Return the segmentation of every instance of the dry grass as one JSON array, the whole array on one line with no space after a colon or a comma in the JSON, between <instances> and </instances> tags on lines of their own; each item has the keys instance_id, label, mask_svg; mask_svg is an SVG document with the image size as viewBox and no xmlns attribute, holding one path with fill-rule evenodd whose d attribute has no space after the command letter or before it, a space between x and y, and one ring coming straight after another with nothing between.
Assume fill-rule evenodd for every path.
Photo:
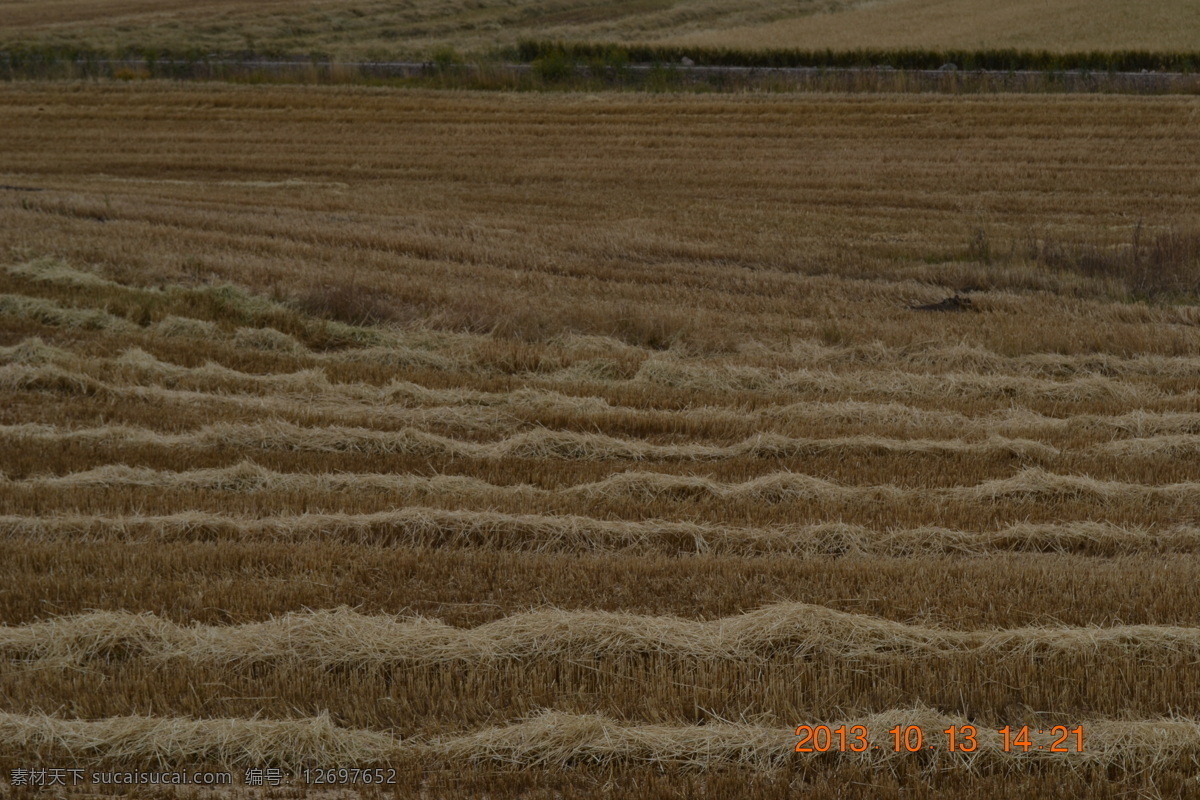
<instances>
[{"instance_id":1,"label":"dry grass","mask_svg":"<svg viewBox=\"0 0 1200 800\"><path fill-rule=\"evenodd\" d=\"M0 651L0 771L36 763L395 763L412 770L414 791L453 796L594 796L598 785L636 797L839 796L861 783L900 796L1187 796L1196 758L1197 599L1200 315L1173 296L1132 303L1122 278L963 246L981 228L995 241L1121 242L1141 218L1146 241L1195 228L1192 104L1187 98L516 95L307 88L25 83L0 87L0 187L0 212ZM977 757L793 758L797 723L927 724L926 736L969 718L981 725L1087 723L1090 748L1080 758L996 753L991 738ZM958 292L971 299L970 313L917 312Z\"/></svg>"},{"instance_id":2,"label":"dry grass","mask_svg":"<svg viewBox=\"0 0 1200 800\"><path fill-rule=\"evenodd\" d=\"M1197 50L1195 8L1183 0L1170 0L1135 10L1115 1L1054 0L1051 4L1023 0L998 8L978 0L831 3L824 0L793 0L783 3L707 0L685 4L676 0L642 3L523 0L518 4L487 0L478 3L417 1L401 7L378 0L327 0L301 9L284 2L250 3L245 0L207 0L201 3L68 0L31 5L13 0L0 4L0 44L30 43L119 48L128 46L226 52L253 50L330 53L343 58L430 57L455 58L447 48L478 52L531 39L643 42L668 41L744 48L797 47L812 48L904 47L1012 48L1078 51L1114 49Z\"/></svg>"},{"instance_id":3,"label":"dry grass","mask_svg":"<svg viewBox=\"0 0 1200 800\"><path fill-rule=\"evenodd\" d=\"M768 606L736 617L704 621L604 612L543 610L514 615L466 631L434 620L366 616L347 608L290 614L266 621L231 627L182 627L150 615L101 612L0 629L0 656L8 660L58 668L83 665L90 661L127 659L180 660L199 665L246 665L267 662L289 662L322 668L465 663L478 666L506 660L599 660L616 656L661 655L670 659L750 661L776 655L800 661L818 655L852 660L884 655L896 658L921 659L936 655L998 651L1014 654L1071 652L1093 656L1123 649L1151 662L1167 654L1200 654L1200 629L1173 626L1041 627L988 631L954 631L907 624L805 604L791 603Z\"/></svg>"},{"instance_id":4,"label":"dry grass","mask_svg":"<svg viewBox=\"0 0 1200 800\"><path fill-rule=\"evenodd\" d=\"M413 428L385 432L371 429L341 427L305 428L278 420L248 425L220 424L174 435L125 426L66 430L35 424L0 426L0 440L9 440L25 446L67 443L96 446L110 445L195 450L235 448L243 452L257 450L287 450L301 452L401 453L420 456L485 459L611 460L698 461L749 458L775 459L803 457L821 453L955 454L985 456L1000 454L1036 461L1056 458L1058 450L1041 442L996 437L978 442L899 439L865 436L828 439L798 439L775 435L761 435L730 445L695 444L663 445L608 436L539 429L497 441L478 443L452 439ZM1193 437L1169 437L1144 446L1157 453L1168 447L1194 449ZM1136 449L1142 440L1125 442Z\"/></svg>"},{"instance_id":5,"label":"dry grass","mask_svg":"<svg viewBox=\"0 0 1200 800\"><path fill-rule=\"evenodd\" d=\"M316 475L280 473L245 461L232 467L173 472L116 465L102 467L68 476L35 478L22 482L31 486L48 486L56 488L115 487L135 486L180 489L197 489L240 493L282 491L297 492L316 492L375 491L412 494L433 493L442 495L477 494L506 491L528 496L537 492L533 487L519 486L508 488L497 487L476 479L446 475L428 477L385 473L363 474L329 473Z\"/></svg>"},{"instance_id":6,"label":"dry grass","mask_svg":"<svg viewBox=\"0 0 1200 800\"><path fill-rule=\"evenodd\" d=\"M126 320L98 310L83 310L65 309L52 302L16 295L0 295L0 313L9 316L28 319L48 326L97 330L110 329L126 333L135 327Z\"/></svg>"},{"instance_id":7,"label":"dry grass","mask_svg":"<svg viewBox=\"0 0 1200 800\"><path fill-rule=\"evenodd\" d=\"M548 712L505 726L433 740L402 741L387 734L336 727L327 717L273 721L229 719L198 720L148 717L122 717L90 721L6 714L0 717L0 743L42 746L50 752L99 753L110 759L137 759L159 765L204 762L233 766L264 765L342 767L372 766L403 758L432 758L454 763L485 762L528 768L570 769L587 764L614 765L623 762L708 769L724 765L744 765L760 769L777 768L798 760L792 750L796 739L786 727L727 722L692 726L632 725L597 715L578 715ZM932 769L976 769L985 765L1030 766L1038 762L1070 762L1078 767L1093 763L1130 768L1194 754L1200 747L1200 723L1184 718L1129 721L1099 721L1087 727L1088 752L1065 755L1047 752L1054 737L1048 733L1030 733L1033 750L1017 755L1003 751L1002 735L995 731L980 731L977 750L972 754L947 753L944 729L968 724L967 719L920 706L892 709L843 722L882 732L896 725L919 725L935 745ZM912 755L880 748L846 758L878 763L897 762ZM831 720L824 724L837 728L844 720Z\"/></svg>"},{"instance_id":8,"label":"dry grass","mask_svg":"<svg viewBox=\"0 0 1200 800\"><path fill-rule=\"evenodd\" d=\"M48 488L55 490L150 488L244 493L271 492L383 492L410 497L437 495L468 499L504 498L524 501L542 497L591 498L634 503L661 500L676 502L703 499L732 500L773 504L806 501L858 504L918 501L922 498L979 506L1007 500L1058 503L1074 500L1094 504L1161 502L1179 511L1200 499L1200 482L1153 485L1098 480L1085 476L1055 474L1036 467L1025 468L1013 476L972 485L933 489L880 485L847 486L810 475L789 472L769 473L741 483L729 483L698 476L632 470L616 473L599 481L550 490L526 484L498 485L459 475L420 475L385 473L283 473L246 461L230 467L172 471L122 465L110 465L60 476L42 476L13 480L0 473L0 487L27 490Z\"/></svg>"},{"instance_id":9,"label":"dry grass","mask_svg":"<svg viewBox=\"0 0 1200 800\"><path fill-rule=\"evenodd\" d=\"M1121 384L1104 377L1085 377L1058 381L1043 379L969 373L918 374L877 369L849 372L802 370L781 374L745 367L723 370L708 369L664 360L647 360L638 371L638 378L649 383L669 386L673 388L717 392L746 391L769 393L793 392L820 396L845 394L851 391L870 396L996 399L1007 398L1026 402L1035 397L1061 402L1096 400L1130 401L1155 397L1154 389Z\"/></svg>"},{"instance_id":10,"label":"dry grass","mask_svg":"<svg viewBox=\"0 0 1200 800\"><path fill-rule=\"evenodd\" d=\"M656 764L680 763L707 768L717 763L749 763L760 767L779 766L795 760L795 736L781 735L780 730L741 722L683 727L623 725L600 716L578 716L547 713L498 731L485 731L440 743L449 753L476 760L493 760L524 765L548 764L562 768L589 761L635 760ZM1103 722L1088 728L1093 751L1069 756L1077 761L1132 765L1155 757L1165 749L1175 753L1190 752L1200 746L1200 724L1184 718L1158 721ZM853 720L873 731L885 731L897 725L916 725L931 733L938 751L933 768L973 768L989 762L1012 760L1011 753L1004 753L1001 734L989 730L980 734L978 751L966 756L945 754L945 728L967 724L964 718L948 715L927 707L891 709ZM1034 733L1032 750L1022 754L1021 763L1055 759L1055 754L1047 752L1052 736ZM849 757L878 762L895 761L905 757L885 747ZM840 719L826 723L835 728L843 723Z\"/></svg>"},{"instance_id":11,"label":"dry grass","mask_svg":"<svg viewBox=\"0 0 1200 800\"><path fill-rule=\"evenodd\" d=\"M68 755L83 762L130 760L142 765L155 768L188 763L218 763L228 767L274 765L293 767L303 765L361 765L381 762L396 753L398 741L385 733L339 729L327 716L298 720L257 720L243 719L197 720L131 716L95 721L65 720L46 715L26 716L0 713L0 742L9 747Z\"/></svg>"},{"instance_id":12,"label":"dry grass","mask_svg":"<svg viewBox=\"0 0 1200 800\"><path fill-rule=\"evenodd\" d=\"M689 309L691 324L679 345L721 351L734 343L808 341L906 346L933 341L959 343L1011 357L1034 354L1184 357L1195 353L1185 311L1096 302L1110 291L1103 281L1019 265L993 268L962 261L963 244L983 221L997 241L1021 237L1032 227L1064 238L1082 223L1064 208L1083 208L1089 230L1143 219L1148 233L1186 221L1194 212L1183 199L1191 186L1185 99L863 99L678 98L652 103L646 99L512 98L508 105L470 94L455 100L354 90L324 90L107 87L72 107L54 103L54 90L10 86L7 107L31 138L4 142L13 178L51 190L5 199L3 245L55 250L75 264L95 264L112 278L140 274L139 283L234 281L261 294L301 294L328 285L328 267L356 249L356 285L392 300L404 319L470 331L490 331L498 319L529 317L548 321L547 338L563 333L612 334L621 320L652 320L664 304L650 291L667 265L693 263L687 278L672 283L672 307ZM106 114L104 125L129 136L136 163L118 163L101 154L56 185L50 151L70 151L71 114ZM1079 160L1100 170L1109 156L1080 148L1089 136L1111 142L1111 152L1138 152L1147 169L1120 171L1119 180L1100 192L1085 168L1060 174L1054 165ZM510 170L542 122L567 112L584 121L570 137L539 138L540 158L556 167L523 178ZM988 287L982 314L920 316L899 310L970 285ZM249 181L292 177L352 184L354 199L345 214L312 214L313 202L340 202L347 190L328 185L259 187L225 182L232 169ZM438 175L465 174L478 183L459 197L387 167L410 158ZM272 120L282 140L311 143L292 151L255 143L258 105L297 108L288 120ZM637 130L650 130L666 173L651 180L637 179L639 154L627 145ZM362 152L324 140L323 112L364 124ZM234 133L208 134L196 105L234 105ZM757 144L736 168L722 157L746 135ZM412 132L403 146L378 133L395 125ZM1170 337L1147 336L1147 324L1181 324ZM623 208L648 208L647 224L629 225ZM354 177L358 157L381 177L376 183ZM240 154L232 163L211 160L229 146L233 134ZM1131 133L1140 126L1160 131L1159 146ZM1015 170L1032 149L1041 155L1032 172ZM180 147L180 116L199 138ZM452 151L441 146L449 128L465 137ZM992 126L1008 119L1010 136L997 144ZM521 289L521 281L541 281L541 301ZM673 204L660 201L663 183L676 187ZM546 227L538 209L555 208L555 225ZM253 210L265 201L279 214L266 219ZM495 122L475 129L460 121L483 117ZM779 153L801 153L810 160L780 162ZM997 197L1022 197L1012 214ZM867 117L890 123L854 130ZM858 168L875 177L860 185Z\"/></svg>"},{"instance_id":13,"label":"dry grass","mask_svg":"<svg viewBox=\"0 0 1200 800\"><path fill-rule=\"evenodd\" d=\"M672 37L677 43L744 48L790 47L803 49L914 48L1008 48L1065 52L1092 50L1195 50L1200 49L1200 37L1196 33L1200 18L1194 5L1184 0L1172 0L1134 7L1116 0L1018 0L999 5L978 0L901 0L885 3L852 3L828 13Z\"/></svg>"},{"instance_id":14,"label":"dry grass","mask_svg":"<svg viewBox=\"0 0 1200 800\"><path fill-rule=\"evenodd\" d=\"M609 39L660 35L668 31L703 30L712 25L725 25L772 19L825 6L814 0L794 0L782 5L759 0L739 3L717 0L686 4L671 0L655 3L590 3L528 0L515 4L487 0L479 3L436 3L424 0L401 7L377 0L356 3L328 0L300 10L285 2L254 3L211 0L201 3L125 3L115 17L107 0L75 0L47 4L34 11L12 0L1 5L5 18L0 41L120 44L197 47L205 50L234 51L256 48L297 52L322 51L345 57L429 56L444 47L483 49L532 37ZM222 24L213 25L214 15L219 15Z\"/></svg>"},{"instance_id":15,"label":"dry grass","mask_svg":"<svg viewBox=\"0 0 1200 800\"><path fill-rule=\"evenodd\" d=\"M675 410L638 408L611 403L602 396L581 396L528 387L510 392L480 392L463 389L436 390L396 379L383 386L329 381L325 368L306 370L291 378L293 392L277 379L213 367L184 368L161 361L138 349L113 359L82 359L33 339L0 353L0 387L59 395L97 395L137 402L173 405L194 413L200 409L265 414L291 419L314 417L344 422L357 419L362 427L435 426L500 433L551 420L570 428L594 428L596 424L638 430L687 432L694 437L749 437L759 432L759 445L743 444L751 449L778 440L760 435L771 430L783 434L826 428L832 440L838 431L869 427L906 436L970 436L969 446L982 446L975 438L1033 437L1081 446L1095 437L1100 445L1110 437L1170 437L1154 444L1178 446L1200 429L1200 414L1193 412L1154 412L1140 409L1113 416L1093 414L1054 417L1025 408L1001 408L980 417L892 402L812 400L749 410L713 405ZM842 446L867 447L866 437L840 437ZM1171 379L1184 376L1182 364L1160 373ZM602 394L615 387L607 380L591 389ZM895 448L919 451L922 445L891 443ZM261 387L262 395L247 395L250 387ZM339 360L357 362L350 352L341 355ZM876 446L887 450L889 443L880 439Z\"/></svg>"},{"instance_id":16,"label":"dry grass","mask_svg":"<svg viewBox=\"0 0 1200 800\"><path fill-rule=\"evenodd\" d=\"M951 554L967 556L1003 552L1070 553L1116 556L1144 553L1200 553L1200 530L1186 525L1157 531L1093 522L1036 525L1018 524L996 530L972 531L930 527L874 530L845 523L781 526L769 529L732 527L660 520L615 521L576 516L550 516L412 507L368 514L309 514L260 518L236 517L210 512L184 512L162 516L132 515L120 517L74 516L34 517L0 516L0 535L14 540L149 543L209 541L302 543L320 541L394 547L443 548L578 553L613 551L636 553L753 556L774 554L802 557L841 556L881 556L922 557Z\"/></svg>"}]
</instances>

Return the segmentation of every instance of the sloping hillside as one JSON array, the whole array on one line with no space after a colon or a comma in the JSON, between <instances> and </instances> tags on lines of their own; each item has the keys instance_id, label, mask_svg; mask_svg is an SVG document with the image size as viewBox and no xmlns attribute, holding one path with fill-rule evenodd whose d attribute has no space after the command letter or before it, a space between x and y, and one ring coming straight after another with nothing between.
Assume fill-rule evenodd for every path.
<instances>
[{"instance_id":1,"label":"sloping hillside","mask_svg":"<svg viewBox=\"0 0 1200 800\"><path fill-rule=\"evenodd\" d=\"M1011 48L1061 51L1138 49L1153 50L1200 50L1200 3L1195 0L1158 0L1134 4L1119 0L1008 0L1000 4L989 0L883 0L876 2L852 4L841 10L675 37L677 42L745 48L772 47L852 49L861 48Z\"/></svg>"},{"instance_id":2,"label":"sloping hillside","mask_svg":"<svg viewBox=\"0 0 1200 800\"><path fill-rule=\"evenodd\" d=\"M0 0L0 46L20 42L101 47L194 47L214 51L260 50L292 52L326 51L338 56L391 58L426 56L443 46L466 51L481 51L531 38L608 41L643 41L757 25L781 19L791 19L831 7L829 0L697 0L516 0L478 0L390 2L386 0L312 0L304 3L246 0L162 0L52 0L41 2Z\"/></svg>"},{"instance_id":3,"label":"sloping hillside","mask_svg":"<svg viewBox=\"0 0 1200 800\"><path fill-rule=\"evenodd\" d=\"M1029 48L1067 51L1099 49L1200 50L1200 3L1196 0L1159 0L1136 4L1112 0L1015 0L999 4L983 0L882 0L878 2L818 0L529 0L411 0L405 4L381 0L311 0L302 4L277 0L160 0L0 0L0 49L17 43L121 49L129 46L229 52L248 50L295 53L324 52L340 58L425 58L448 46L464 53L481 53L528 39L648 43L661 42L745 48L799 47L807 49L877 47Z\"/></svg>"}]
</instances>

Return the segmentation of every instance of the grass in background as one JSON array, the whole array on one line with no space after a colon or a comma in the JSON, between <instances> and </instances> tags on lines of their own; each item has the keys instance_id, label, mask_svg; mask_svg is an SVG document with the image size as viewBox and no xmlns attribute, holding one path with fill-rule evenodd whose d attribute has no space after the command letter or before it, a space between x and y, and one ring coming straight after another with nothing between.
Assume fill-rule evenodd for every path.
<instances>
[{"instance_id":1,"label":"grass in background","mask_svg":"<svg viewBox=\"0 0 1200 800\"><path fill-rule=\"evenodd\" d=\"M821 0L640 0L478 0L472 3L417 0L403 4L378 0L320 0L300 7L288 2L237 0L129 0L115 6L110 0L58 0L36 3L0 1L0 51L21 45L60 47L107 52L128 50L211 53L322 54L341 61L391 59L433 60L449 48L475 57L532 39L628 45L651 44L751 51L781 49L979 51L1011 49L1062 52L1149 50L1167 52L1200 52L1198 11L1190 0L1162 0L1134 7L1120 0L1011 0L1002 7L979 0L900 0L886 4Z\"/></svg>"}]
</instances>

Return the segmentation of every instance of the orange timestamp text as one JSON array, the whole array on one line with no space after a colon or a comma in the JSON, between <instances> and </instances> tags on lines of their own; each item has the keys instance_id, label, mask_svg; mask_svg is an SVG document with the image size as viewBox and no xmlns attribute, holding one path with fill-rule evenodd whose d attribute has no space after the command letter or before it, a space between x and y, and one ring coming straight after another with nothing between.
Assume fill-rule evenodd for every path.
<instances>
[{"instance_id":1,"label":"orange timestamp text","mask_svg":"<svg viewBox=\"0 0 1200 800\"><path fill-rule=\"evenodd\" d=\"M846 752L861 753L871 750L886 750L915 753L926 750L942 750L951 752L972 753L979 749L981 735L992 736L1003 752L1083 753L1085 734L1083 726L1070 727L1062 725L1039 729L1028 726L1006 726L1000 729L989 729L983 733L974 725L966 724L947 728L939 732L944 735L933 742L920 725L898 725L888 730L889 736L880 743L875 740L866 726L799 725L795 734L799 739L794 750L799 753Z\"/></svg>"}]
</instances>

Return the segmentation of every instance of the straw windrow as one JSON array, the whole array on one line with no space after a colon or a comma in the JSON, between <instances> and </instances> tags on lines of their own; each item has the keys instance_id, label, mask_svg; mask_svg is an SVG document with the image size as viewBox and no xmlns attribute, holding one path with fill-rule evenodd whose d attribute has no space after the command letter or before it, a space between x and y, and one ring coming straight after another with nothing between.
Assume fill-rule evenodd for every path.
<instances>
[{"instance_id":1,"label":"straw windrow","mask_svg":"<svg viewBox=\"0 0 1200 800\"><path fill-rule=\"evenodd\" d=\"M24 517L0 515L0 537L36 541L160 543L223 540L234 542L334 542L392 547L439 548L578 553L608 552L755 556L759 555L820 556L930 556L951 554L973 556L1007 552L1068 553L1115 556L1145 553L1200 553L1200 529L1190 525L1148 530L1087 521L1057 524L1017 524L993 530L970 531L933 527L872 529L859 525L837 522L767 528L743 528L692 522L604 520L574 515L537 515L411 507L368 514L309 514L250 518L204 512L110 517L78 515Z\"/></svg>"},{"instance_id":2,"label":"straw windrow","mask_svg":"<svg viewBox=\"0 0 1200 800\"><path fill-rule=\"evenodd\" d=\"M196 664L291 662L317 667L460 663L478 664L505 660L594 659L613 655L662 654L674 659L746 660L782 654L799 660L816 653L850 659L878 656L913 658L956 653L1013 652L1074 652L1092 654L1110 649L1135 651L1148 657L1179 653L1200 655L1200 629L1173 626L1031 627L1006 630L960 631L908 624L801 603L781 603L729 618L701 621L608 612L544 610L516 614L472 629L458 629L430 619L364 615L347 608L289 614L269 621L230 626L180 626L152 615L100 612L0 629L0 651L8 660L64 666L99 659L181 660Z\"/></svg>"},{"instance_id":3,"label":"straw windrow","mask_svg":"<svg viewBox=\"0 0 1200 800\"><path fill-rule=\"evenodd\" d=\"M893 485L850 486L799 473L773 472L736 484L696 476L634 470L616 473L599 481L549 490L523 484L498 486L476 478L451 475L426 476L383 473L299 473L275 471L245 460L233 466L180 471L113 465L60 476L40 476L14 480L0 475L0 484L18 488L92 488L141 487L238 492L303 491L379 491L415 495L426 493L479 497L496 496L623 498L636 501L718 499L758 500L773 503L815 500L834 502L896 502L922 497L964 502L1084 500L1094 502L1162 502L1174 504L1200 502L1200 483L1151 485L1099 480L1084 476L1057 474L1035 467L1024 468L1011 477L971 485L937 489L906 488Z\"/></svg>"},{"instance_id":4,"label":"straw windrow","mask_svg":"<svg viewBox=\"0 0 1200 800\"><path fill-rule=\"evenodd\" d=\"M1097 720L1085 722L1085 752L1050 752L1055 734L1030 732L1031 749L1004 752L1002 734L992 729L978 729L975 753L948 753L945 729L969 725L968 719L917 706L828 720L808 720L803 724L837 727L863 725L880 747L861 753L844 752L796 754L795 720L771 725L714 721L700 725L622 723L605 716L545 711L515 723L434 738L406 739L396 734L336 726L328 717L269 720L116 717L91 721L40 715L0 714L0 745L40 748L83 764L133 760L160 768L187 763L213 763L232 768L276 765L298 770L306 766L362 768L412 760L458 764L468 763L561 769L582 765L638 764L703 769L739 765L760 770L785 768L819 759L840 759L870 764L896 764L916 757L911 753L894 751L885 732L897 726L920 726L930 744L928 770L970 770L1000 766L1010 770L1031 769L1041 764L1143 768L1170 757L1194 757L1200 749L1200 723L1184 718L1121 721Z\"/></svg>"},{"instance_id":5,"label":"straw windrow","mask_svg":"<svg viewBox=\"0 0 1200 800\"><path fill-rule=\"evenodd\" d=\"M596 420L633 425L697 426L746 431L800 431L816 426L883 427L926 435L1042 439L1047 437L1195 435L1200 429L1200 412L1133 410L1114 415L1080 414L1063 417L1048 416L1019 406L1002 408L981 416L969 416L957 411L921 408L892 401L818 400L770 406L751 412L732 406L706 406L679 411L616 406L602 397L566 395L549 389L524 388L509 392L482 392L465 389L434 389L396 379L383 386L330 381L321 367L290 374L263 376L210 365L190 368L163 362L139 350L130 350L115 359L81 359L32 339L0 355L0 388L70 395L97 395L147 402L168 402L191 408L215 405L264 413L300 414L306 408L333 415L376 415L379 421L404 420L404 407L440 407L448 415L455 406L495 409L495 416L486 426L501 432L542 413L565 416L586 424ZM391 363L396 356L381 353L379 364ZM354 357L371 358L371 350Z\"/></svg>"},{"instance_id":6,"label":"straw windrow","mask_svg":"<svg viewBox=\"0 0 1200 800\"><path fill-rule=\"evenodd\" d=\"M125 426L61 430L52 426L32 424L0 426L0 440L9 439L21 444L79 443L95 446L143 446L197 450L217 449L384 453L434 457L490 459L516 459L701 461L751 457L764 459L795 458L826 452L912 454L1008 455L1024 459L1045 460L1058 456L1058 449L1032 440L1013 440L996 437L980 442L946 441L859 436L824 439L805 439L763 434L727 446L706 444L668 445L618 438L599 434L539 429L497 441L481 443L457 440L413 428L390 431L334 426L322 428L303 427L277 420L251 424L217 424L186 433L170 434Z\"/></svg>"}]
</instances>

